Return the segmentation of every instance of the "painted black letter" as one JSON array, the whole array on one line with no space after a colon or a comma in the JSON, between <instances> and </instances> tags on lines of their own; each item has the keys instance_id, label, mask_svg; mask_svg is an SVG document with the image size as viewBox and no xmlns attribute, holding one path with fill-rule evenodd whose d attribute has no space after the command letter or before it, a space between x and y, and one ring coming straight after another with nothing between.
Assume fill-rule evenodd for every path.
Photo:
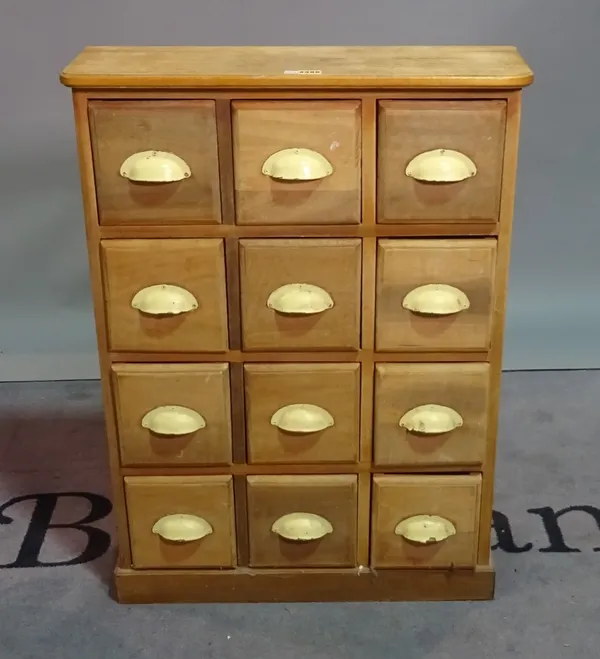
<instances>
[{"instance_id":1,"label":"painted black letter","mask_svg":"<svg viewBox=\"0 0 600 659\"><path fill-rule=\"evenodd\" d=\"M552 552L559 553L576 553L581 551L576 548L572 548L566 545L563 534L558 522L559 518L565 514L574 511L587 513L594 519L599 530L600 530L600 509L587 505L571 506L555 512L551 507L544 507L536 509L529 509L528 512L540 515L542 519L546 533L551 544L547 547L538 549L541 552L548 553ZM600 547L593 548L593 552L600 552Z\"/></svg>"},{"instance_id":2,"label":"painted black letter","mask_svg":"<svg viewBox=\"0 0 600 659\"><path fill-rule=\"evenodd\" d=\"M499 548L508 553L523 553L531 550L533 546L532 543L527 543L519 548L515 543L508 518L503 514L494 510L492 513L492 527L495 531L498 542L492 546L492 550Z\"/></svg>"},{"instance_id":3,"label":"painted black letter","mask_svg":"<svg viewBox=\"0 0 600 659\"><path fill-rule=\"evenodd\" d=\"M100 557L109 549L111 538L106 531L88 525L106 517L112 511L112 505L109 500L100 495L86 492L67 492L63 493L45 493L23 496L11 499L0 508L0 524L10 524L13 520L9 517L2 514L8 507L27 500L35 500L35 505L28 528L17 557L14 563L0 566L2 568L46 567L75 565L92 561ZM54 563L44 563L39 561L39 557L47 531L54 528L72 528L83 532L87 535L88 541L87 545L82 553L75 557L66 561ZM70 523L52 523L52 518L58 502L61 497L78 497L86 499L90 504L90 512L81 520Z\"/></svg>"}]
</instances>

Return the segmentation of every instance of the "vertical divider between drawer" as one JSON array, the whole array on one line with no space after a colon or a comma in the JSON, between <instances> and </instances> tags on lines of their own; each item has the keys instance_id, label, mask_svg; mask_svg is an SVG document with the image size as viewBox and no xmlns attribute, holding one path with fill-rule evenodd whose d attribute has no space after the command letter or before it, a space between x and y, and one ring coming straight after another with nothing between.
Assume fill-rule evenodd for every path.
<instances>
[{"instance_id":1,"label":"vertical divider between drawer","mask_svg":"<svg viewBox=\"0 0 600 659\"><path fill-rule=\"evenodd\" d=\"M362 241L361 340L362 355L361 372L361 395L360 462L370 464L372 459L374 360L375 282L376 260L376 237L364 237ZM362 202L362 224L373 228L376 222L377 120L377 99L364 97L362 101L361 109L362 125L361 130ZM359 473L358 494L358 537L357 558L359 565L369 565L371 476L370 471Z\"/></svg>"},{"instance_id":2,"label":"vertical divider between drawer","mask_svg":"<svg viewBox=\"0 0 600 659\"><path fill-rule=\"evenodd\" d=\"M514 201L515 196L521 108L521 92L513 92L508 95L502 182L499 229L495 270L493 301L493 312L490 349L490 392L488 410L488 430L486 452L483 469L478 549L478 565L488 565L491 560L491 532L494 486L498 418L499 412L505 309L510 257Z\"/></svg>"},{"instance_id":3,"label":"vertical divider between drawer","mask_svg":"<svg viewBox=\"0 0 600 659\"><path fill-rule=\"evenodd\" d=\"M221 204L221 216L224 224L235 224L235 205L233 152L231 107L229 99L217 99L215 108L217 128L217 142L219 169Z\"/></svg>"},{"instance_id":4,"label":"vertical divider between drawer","mask_svg":"<svg viewBox=\"0 0 600 659\"><path fill-rule=\"evenodd\" d=\"M246 475L234 475L234 494L235 522L237 553L237 566L247 566L249 563L249 534L248 519L247 490Z\"/></svg>"},{"instance_id":5,"label":"vertical divider between drawer","mask_svg":"<svg viewBox=\"0 0 600 659\"><path fill-rule=\"evenodd\" d=\"M100 234L91 141L91 131L88 112L88 102L85 93L74 91L73 101L76 129L76 135L85 221L86 238L94 309L94 314L101 380L104 414L110 471L110 477L118 547L119 567L130 568L132 562L127 520L127 510L123 479L120 474L120 461L116 422L115 406L113 397L103 285L100 240Z\"/></svg>"}]
</instances>

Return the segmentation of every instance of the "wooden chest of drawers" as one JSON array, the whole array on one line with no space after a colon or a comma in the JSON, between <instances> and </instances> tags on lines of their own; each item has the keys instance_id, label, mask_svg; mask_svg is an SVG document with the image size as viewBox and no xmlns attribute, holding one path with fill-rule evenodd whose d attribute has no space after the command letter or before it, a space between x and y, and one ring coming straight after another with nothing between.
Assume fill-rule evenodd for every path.
<instances>
[{"instance_id":1,"label":"wooden chest of drawers","mask_svg":"<svg viewBox=\"0 0 600 659\"><path fill-rule=\"evenodd\" d=\"M121 602L460 599L491 599L495 587L490 542L503 326L516 172L521 94L533 74L511 47L95 48L85 49L60 75L73 92L119 551L115 573L116 597Z\"/></svg>"}]
</instances>

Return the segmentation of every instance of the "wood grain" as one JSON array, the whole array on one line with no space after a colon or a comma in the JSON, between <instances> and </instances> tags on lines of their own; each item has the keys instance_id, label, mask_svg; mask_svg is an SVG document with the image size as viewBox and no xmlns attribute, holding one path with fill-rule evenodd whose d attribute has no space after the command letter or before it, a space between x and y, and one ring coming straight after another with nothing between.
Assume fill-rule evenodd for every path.
<instances>
[{"instance_id":1,"label":"wood grain","mask_svg":"<svg viewBox=\"0 0 600 659\"><path fill-rule=\"evenodd\" d=\"M221 212L223 224L233 225L235 221L235 206L233 176L233 155L231 118L231 103L225 99L215 101L216 127L221 201Z\"/></svg>"},{"instance_id":2,"label":"wood grain","mask_svg":"<svg viewBox=\"0 0 600 659\"><path fill-rule=\"evenodd\" d=\"M248 503L250 546L250 565L254 567L321 567L328 566L348 567L356 565L357 519L357 477L353 475L311 475L248 476ZM303 542L292 542L283 539L272 531L272 524L282 516L295 512L313 513L322 516L332 524L333 532L318 540Z\"/></svg>"},{"instance_id":3,"label":"wood grain","mask_svg":"<svg viewBox=\"0 0 600 659\"><path fill-rule=\"evenodd\" d=\"M495 571L487 566L481 566L476 569L441 570L437 569L359 569L271 569L267 570L243 569L229 571L187 570L150 570L138 571L119 569L115 570L116 598L122 603L133 604L137 603L202 602L224 603L243 602L302 602L397 601L491 600L494 594Z\"/></svg>"},{"instance_id":4,"label":"wood grain","mask_svg":"<svg viewBox=\"0 0 600 659\"><path fill-rule=\"evenodd\" d=\"M391 47L87 48L60 76L64 84L80 87L74 99L119 554L115 579L119 601L286 601L484 599L493 597L490 540L503 330L520 114L520 88L532 82L532 73L513 47ZM165 394L193 406L201 397L231 426L228 458L214 459L198 446L174 460L166 453L150 452L137 424L143 409ZM282 458L270 424L269 404L305 394L335 401L335 418L355 419L335 441ZM228 491L219 510L229 534L226 550L157 550L151 520L158 505L197 506L217 499L217 481ZM210 318L167 328L130 314L130 297L157 274L203 293ZM169 149L192 159L196 179L168 189L136 188L117 174L122 149L138 151L151 138L164 140ZM259 172L264 157L292 142L301 141L335 159L335 174L319 184L278 189ZM401 178L407 160L442 141L476 160L478 175L459 186L421 186ZM336 318L323 314L312 327L304 319L261 317L261 305L276 286L310 278L334 295ZM400 409L426 401L460 407L465 425L435 446L398 437ZM283 514L308 503L334 521L335 543L310 547L273 543L270 516ZM434 278L464 289L472 303L468 312L449 319L414 317L400 307L405 292ZM407 548L388 530L393 517L423 510L443 512L457 524L458 534L441 547ZM216 498L192 493L214 480ZM352 393L327 378L334 373L352 383ZM133 507L124 500L124 479L131 483ZM320 68L320 74L282 73L303 68ZM129 520L138 570L132 570ZM259 452L246 454L246 424L250 442ZM116 418L125 450L121 464ZM219 244L218 255L200 247ZM360 420L356 418L360 374ZM200 381L208 373L220 383Z\"/></svg>"},{"instance_id":5,"label":"wood grain","mask_svg":"<svg viewBox=\"0 0 600 659\"><path fill-rule=\"evenodd\" d=\"M236 563L236 552L232 476L172 477L157 477L125 477L125 486L129 515L133 562L134 568L179 567L233 567ZM198 541L188 543L168 542L152 531L154 524L163 517L174 514L185 514L198 516L206 520L212 527L212 533Z\"/></svg>"},{"instance_id":6,"label":"wood grain","mask_svg":"<svg viewBox=\"0 0 600 659\"><path fill-rule=\"evenodd\" d=\"M232 441L229 369L226 363L207 364L120 364L112 366L115 405L117 417L121 463L125 466L138 466L160 464L196 465L201 464L230 464L232 460ZM205 427L193 433L181 436L161 436L142 426L141 421L145 414L158 407L171 405L182 406L201 414L206 423Z\"/></svg>"},{"instance_id":7,"label":"wood grain","mask_svg":"<svg viewBox=\"0 0 600 659\"><path fill-rule=\"evenodd\" d=\"M493 239L386 240L379 241L378 257L376 327L376 344L378 350L447 350L460 351L465 349L488 350L490 345L490 334L496 244ZM444 284L456 287L467 295L471 307L459 313L447 316L418 315L402 306L403 299L412 290L425 284Z\"/></svg>"},{"instance_id":8,"label":"wood grain","mask_svg":"<svg viewBox=\"0 0 600 659\"><path fill-rule=\"evenodd\" d=\"M386 475L373 477L372 562L375 567L446 567L450 568L473 567L477 564L478 521L480 506L481 475L412 475L394 476ZM436 515L449 520L456 527L456 534L439 543L420 545L409 543L393 532L400 521L415 515Z\"/></svg>"},{"instance_id":9,"label":"wood grain","mask_svg":"<svg viewBox=\"0 0 600 659\"><path fill-rule=\"evenodd\" d=\"M238 463L232 465L220 466L175 466L167 464L162 465L138 467L121 467L120 472L122 476L141 476L145 475L180 476L221 475L225 474L240 475L271 475L275 472L280 475L333 474L363 474L380 473L382 468L366 463L300 463L278 464L276 468L272 465L257 465ZM386 466L385 473L473 473L473 465L452 465L424 465Z\"/></svg>"},{"instance_id":10,"label":"wood grain","mask_svg":"<svg viewBox=\"0 0 600 659\"><path fill-rule=\"evenodd\" d=\"M217 239L157 240L102 240L102 250L109 344L111 350L151 351L156 350L183 352L198 350L217 352L227 350L228 342L224 250L223 242ZM188 313L168 316L154 316L141 313L130 305L137 292L146 287L159 284L177 285L192 293L198 302L198 308Z\"/></svg>"},{"instance_id":11,"label":"wood grain","mask_svg":"<svg viewBox=\"0 0 600 659\"><path fill-rule=\"evenodd\" d=\"M377 240L370 235L362 240L362 279L361 302L362 312L361 329L362 358L360 460L363 465L371 465L372 459L373 422L375 323L377 251ZM369 229L376 227L377 203L376 191L377 181L377 105L375 99L362 99L362 218L363 226ZM370 561L371 515L371 475L367 472L360 472L358 483L358 533L357 560L360 565L368 565Z\"/></svg>"},{"instance_id":12,"label":"wood grain","mask_svg":"<svg viewBox=\"0 0 600 659\"><path fill-rule=\"evenodd\" d=\"M93 87L77 90L89 100L193 100L224 100L229 101L238 99L275 100L304 100L360 99L375 100L382 98L386 100L401 99L438 100L475 100L506 99L516 88L474 88L470 89L428 88L403 89L392 86L370 86L364 87L358 83L351 88L327 87L309 87L285 88L281 87L261 89L256 87L246 88L241 84L235 87L223 87L207 85L200 87L170 88L166 87L150 89L141 87L124 89L106 87L101 89Z\"/></svg>"},{"instance_id":13,"label":"wood grain","mask_svg":"<svg viewBox=\"0 0 600 659\"><path fill-rule=\"evenodd\" d=\"M244 386L243 363L230 363L231 395L232 426L233 448L233 459L235 463L242 464L246 462L247 458L246 419L246 404Z\"/></svg>"},{"instance_id":14,"label":"wood grain","mask_svg":"<svg viewBox=\"0 0 600 659\"><path fill-rule=\"evenodd\" d=\"M304 225L300 226L268 225L252 226L208 225L200 227L191 225L147 226L101 226L100 231L101 238L164 238L237 237L244 238L257 237L288 238L335 237L434 237L453 236L458 237L495 236L498 232L497 222L446 222L444 223L420 223L389 225L380 224L340 225ZM367 218L363 205L363 222Z\"/></svg>"},{"instance_id":15,"label":"wood grain","mask_svg":"<svg viewBox=\"0 0 600 659\"><path fill-rule=\"evenodd\" d=\"M481 466L486 452L487 411L489 394L489 365L484 363L466 364L455 363L443 364L400 364L378 363L376 369L374 435L374 463L385 468L389 465L466 465ZM462 417L462 426L449 433L430 435L413 433L398 424L405 414L416 407L430 404L443 405L456 411Z\"/></svg>"},{"instance_id":16,"label":"wood grain","mask_svg":"<svg viewBox=\"0 0 600 659\"><path fill-rule=\"evenodd\" d=\"M361 128L360 101L310 101L276 101L233 101L233 134L235 174L236 220L239 225L306 224L356 224L360 223L361 173ZM267 158L278 151L291 148L304 148L317 152L329 161L333 169L332 174L323 179L308 181L282 181L262 174L262 167Z\"/></svg>"},{"instance_id":17,"label":"wood grain","mask_svg":"<svg viewBox=\"0 0 600 659\"><path fill-rule=\"evenodd\" d=\"M246 478L241 475L236 475L233 477L234 489L235 519L237 548L237 562L238 566L247 566L249 562L249 545L248 522L247 493Z\"/></svg>"},{"instance_id":18,"label":"wood grain","mask_svg":"<svg viewBox=\"0 0 600 659\"><path fill-rule=\"evenodd\" d=\"M506 103L500 100L478 101L411 101L384 101L379 104L378 194L378 221L391 223L416 222L496 221L499 213ZM456 183L434 184L417 181L405 174L406 167L413 158L422 153L437 149L452 149L470 157L478 170L474 177Z\"/></svg>"},{"instance_id":19,"label":"wood grain","mask_svg":"<svg viewBox=\"0 0 600 659\"><path fill-rule=\"evenodd\" d=\"M107 450L108 454L113 510L116 526L117 561L120 566L131 566L131 552L128 528L127 508L122 480L119 476L120 461L115 413L113 406L105 306L102 285L102 268L100 254L97 207L86 98L77 92L73 92L73 102L79 166L85 223L86 239L97 345L98 349Z\"/></svg>"},{"instance_id":20,"label":"wood grain","mask_svg":"<svg viewBox=\"0 0 600 659\"><path fill-rule=\"evenodd\" d=\"M245 350L257 351L353 349L359 347L360 329L361 244L359 239L283 239L275 240L245 239L240 241L243 346ZM294 283L305 283L318 286L327 291L334 301L334 307L318 314L301 316L280 314L266 305L269 295L281 286Z\"/></svg>"},{"instance_id":21,"label":"wood grain","mask_svg":"<svg viewBox=\"0 0 600 659\"><path fill-rule=\"evenodd\" d=\"M498 418L499 417L505 311L508 285L514 201L515 197L521 108L521 93L516 93L508 99L506 143L503 176L503 192L501 202L501 233L498 238L498 253L496 263L495 286L492 315L492 347L490 357L491 376L488 415L487 449L483 474L479 545L479 560L483 563L489 561L490 554L492 515L493 507Z\"/></svg>"},{"instance_id":22,"label":"wood grain","mask_svg":"<svg viewBox=\"0 0 600 659\"><path fill-rule=\"evenodd\" d=\"M128 362L137 363L180 362L216 362L227 361L232 363L283 362L364 362L368 358L367 351L359 350L324 352L314 351L298 352L294 351L268 352L245 352L232 350L224 353L189 352L183 353L156 351L151 353L114 351L109 354L109 358L112 363ZM488 351L469 350L460 352L427 350L416 352L406 349L395 352L377 351L373 354L374 361L399 362L480 362L488 360Z\"/></svg>"},{"instance_id":23,"label":"wood grain","mask_svg":"<svg viewBox=\"0 0 600 659\"><path fill-rule=\"evenodd\" d=\"M230 237L225 239L225 256L226 286L228 317L228 326L229 346L231 350L240 350L242 345L241 324L240 274L240 266L239 243L238 239Z\"/></svg>"},{"instance_id":24,"label":"wood grain","mask_svg":"<svg viewBox=\"0 0 600 659\"><path fill-rule=\"evenodd\" d=\"M371 505L372 477L370 473L366 471L361 471L358 475L358 490L357 523L358 534L357 541L357 562L359 566L366 566L370 564L371 539Z\"/></svg>"},{"instance_id":25,"label":"wood grain","mask_svg":"<svg viewBox=\"0 0 600 659\"><path fill-rule=\"evenodd\" d=\"M534 75L513 46L296 46L207 47L171 46L137 47L95 46L85 48L60 74L61 82L68 86L79 86L87 88L124 86L140 88L217 86L223 88L241 85L254 88L284 87L317 88L323 86L349 88L357 86L434 88L513 88L531 84ZM318 75L285 74L291 70L320 70Z\"/></svg>"},{"instance_id":26,"label":"wood grain","mask_svg":"<svg viewBox=\"0 0 600 659\"><path fill-rule=\"evenodd\" d=\"M372 459L373 413L375 345L376 290L377 248L375 239L364 239L363 244L362 299L362 314L361 343L363 348L361 352L362 370L361 409L361 431L360 460L369 463Z\"/></svg>"},{"instance_id":27,"label":"wood grain","mask_svg":"<svg viewBox=\"0 0 600 659\"><path fill-rule=\"evenodd\" d=\"M360 364L287 363L283 364L245 364L246 416L248 447L248 463L255 464L354 462L358 460L360 420ZM272 415L286 405L303 404L315 405L325 410L334 418L334 425L319 432L302 435L283 431L271 423Z\"/></svg>"},{"instance_id":28,"label":"wood grain","mask_svg":"<svg viewBox=\"0 0 600 659\"><path fill-rule=\"evenodd\" d=\"M185 101L92 101L89 108L92 134L92 151L94 160L100 224L169 224L173 221L204 224L221 222L221 208L215 109L215 102L207 100ZM190 167L191 177L180 181L161 184L135 183L120 175L121 166L128 157L136 153L154 150L172 153L183 159Z\"/></svg>"}]
</instances>

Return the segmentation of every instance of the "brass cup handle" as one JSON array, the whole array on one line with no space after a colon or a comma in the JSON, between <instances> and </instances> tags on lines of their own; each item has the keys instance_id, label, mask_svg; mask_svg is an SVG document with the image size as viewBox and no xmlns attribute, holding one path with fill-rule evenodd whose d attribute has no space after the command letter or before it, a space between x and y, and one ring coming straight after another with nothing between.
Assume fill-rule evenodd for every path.
<instances>
[{"instance_id":1,"label":"brass cup handle","mask_svg":"<svg viewBox=\"0 0 600 659\"><path fill-rule=\"evenodd\" d=\"M283 515L272 524L272 532L287 540L302 542L308 542L320 539L333 532L333 527L327 519L314 513L298 512Z\"/></svg>"},{"instance_id":2,"label":"brass cup handle","mask_svg":"<svg viewBox=\"0 0 600 659\"><path fill-rule=\"evenodd\" d=\"M444 284L427 284L416 288L410 291L403 300L402 305L404 308L416 314L432 316L444 316L456 314L470 308L470 302L466 294L458 288Z\"/></svg>"},{"instance_id":3,"label":"brass cup handle","mask_svg":"<svg viewBox=\"0 0 600 659\"><path fill-rule=\"evenodd\" d=\"M172 153L161 151L152 150L133 154L124 161L120 168L120 175L133 182L152 183L156 184L180 181L191 176L191 169L182 158Z\"/></svg>"},{"instance_id":4,"label":"brass cup handle","mask_svg":"<svg viewBox=\"0 0 600 659\"><path fill-rule=\"evenodd\" d=\"M333 166L323 155L310 149L294 147L281 150L269 156L262 165L262 174L278 180L285 181L308 181L319 180L327 177L333 173Z\"/></svg>"},{"instance_id":5,"label":"brass cup handle","mask_svg":"<svg viewBox=\"0 0 600 659\"><path fill-rule=\"evenodd\" d=\"M189 514L172 514L163 517L156 521L152 528L153 533L170 542L185 543L196 541L201 539L213 533L213 529L209 522L203 518Z\"/></svg>"}]
</instances>

